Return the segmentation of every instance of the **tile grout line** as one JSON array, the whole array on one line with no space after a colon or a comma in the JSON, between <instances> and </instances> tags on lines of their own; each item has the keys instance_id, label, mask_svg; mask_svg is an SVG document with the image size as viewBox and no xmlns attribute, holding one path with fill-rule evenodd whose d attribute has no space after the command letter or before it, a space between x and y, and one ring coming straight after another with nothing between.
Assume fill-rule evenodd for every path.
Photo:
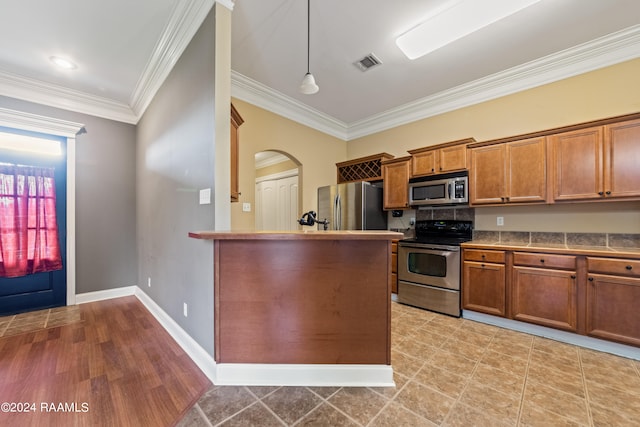
<instances>
[{"instance_id":1,"label":"tile grout line","mask_svg":"<svg viewBox=\"0 0 640 427\"><path fill-rule=\"evenodd\" d=\"M585 395L585 402L587 407L587 411L589 423L590 426L594 426L591 404L589 396L589 392L587 386L586 377L584 369L584 365L582 361L582 351L578 348L578 359L583 387Z\"/></svg>"},{"instance_id":2,"label":"tile grout line","mask_svg":"<svg viewBox=\"0 0 640 427\"><path fill-rule=\"evenodd\" d=\"M195 403L196 410L200 416L200 417L204 419L206 423L209 427L213 427L212 423L210 421L204 412L201 408L199 404L196 401L196 405Z\"/></svg>"},{"instance_id":3,"label":"tile grout line","mask_svg":"<svg viewBox=\"0 0 640 427\"><path fill-rule=\"evenodd\" d=\"M529 345L529 350L527 360L527 366L526 366L524 379L521 391L520 402L517 419L516 420L516 426L520 426L522 419L522 414L524 406L525 400L525 395L527 387L527 384L529 380L529 372L531 364L531 360L532 356L535 339L532 339Z\"/></svg>"}]
</instances>

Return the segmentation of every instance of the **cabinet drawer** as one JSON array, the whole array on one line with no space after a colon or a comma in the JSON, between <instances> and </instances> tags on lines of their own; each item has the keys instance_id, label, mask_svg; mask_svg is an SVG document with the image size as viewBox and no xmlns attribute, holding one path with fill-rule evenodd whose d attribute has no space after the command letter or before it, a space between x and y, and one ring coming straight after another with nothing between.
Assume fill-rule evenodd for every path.
<instances>
[{"instance_id":1,"label":"cabinet drawer","mask_svg":"<svg viewBox=\"0 0 640 427\"><path fill-rule=\"evenodd\" d=\"M392 253L397 253L397 249L398 245L397 241L393 241L391 247Z\"/></svg>"},{"instance_id":2,"label":"cabinet drawer","mask_svg":"<svg viewBox=\"0 0 640 427\"><path fill-rule=\"evenodd\" d=\"M530 253L514 252L514 265L537 267L552 268L574 270L576 269L576 256L558 255L554 255L539 253Z\"/></svg>"},{"instance_id":3,"label":"cabinet drawer","mask_svg":"<svg viewBox=\"0 0 640 427\"><path fill-rule=\"evenodd\" d=\"M505 251L484 250L468 249L464 249L464 260L469 261L487 262L494 263L505 263Z\"/></svg>"},{"instance_id":4,"label":"cabinet drawer","mask_svg":"<svg viewBox=\"0 0 640 427\"><path fill-rule=\"evenodd\" d=\"M392 273L397 273L397 264L398 266L397 257L397 253L392 253L392 259L391 257L392 267Z\"/></svg>"},{"instance_id":5,"label":"cabinet drawer","mask_svg":"<svg viewBox=\"0 0 640 427\"><path fill-rule=\"evenodd\" d=\"M640 260L616 259L607 258L587 257L587 261L588 271L591 273L597 273L617 275L640 277Z\"/></svg>"}]
</instances>

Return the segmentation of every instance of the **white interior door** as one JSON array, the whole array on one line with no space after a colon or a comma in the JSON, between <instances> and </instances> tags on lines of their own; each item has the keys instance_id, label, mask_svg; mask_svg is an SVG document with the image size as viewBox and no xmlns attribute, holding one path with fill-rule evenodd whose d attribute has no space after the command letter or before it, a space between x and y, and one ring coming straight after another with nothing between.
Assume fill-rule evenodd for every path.
<instances>
[{"instance_id":1,"label":"white interior door","mask_svg":"<svg viewBox=\"0 0 640 427\"><path fill-rule=\"evenodd\" d=\"M271 179L262 179L256 183L256 230L281 231L297 230L299 228L297 223L298 215L298 175L281 178Z\"/></svg>"}]
</instances>

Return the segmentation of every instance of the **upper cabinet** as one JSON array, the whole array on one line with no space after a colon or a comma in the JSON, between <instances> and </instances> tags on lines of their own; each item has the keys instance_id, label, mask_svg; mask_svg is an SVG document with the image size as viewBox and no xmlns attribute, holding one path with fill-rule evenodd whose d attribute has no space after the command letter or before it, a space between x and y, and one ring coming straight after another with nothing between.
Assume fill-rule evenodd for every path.
<instances>
[{"instance_id":1,"label":"upper cabinet","mask_svg":"<svg viewBox=\"0 0 640 427\"><path fill-rule=\"evenodd\" d=\"M640 197L640 131L640 120L633 120L603 126L599 126L556 134L550 137L554 192L554 201Z\"/></svg>"},{"instance_id":2,"label":"upper cabinet","mask_svg":"<svg viewBox=\"0 0 640 427\"><path fill-rule=\"evenodd\" d=\"M547 199L546 144L546 137L540 137L478 147L470 149L470 205L478 205L516 203L544 203Z\"/></svg>"},{"instance_id":3,"label":"upper cabinet","mask_svg":"<svg viewBox=\"0 0 640 427\"><path fill-rule=\"evenodd\" d=\"M343 183L357 181L373 181L382 179L382 163L384 160L393 159L394 156L387 153L380 153L374 155L355 159L339 163L336 164L337 170L337 183Z\"/></svg>"},{"instance_id":4,"label":"upper cabinet","mask_svg":"<svg viewBox=\"0 0 640 427\"><path fill-rule=\"evenodd\" d=\"M407 150L411 155L411 177L427 176L435 174L452 172L467 169L467 144L475 142L473 138L466 139L413 150Z\"/></svg>"},{"instance_id":5,"label":"upper cabinet","mask_svg":"<svg viewBox=\"0 0 640 427\"><path fill-rule=\"evenodd\" d=\"M239 189L239 168L238 164L239 160L239 138L238 127L245 122L231 103L231 115L230 138L230 155L231 163L230 167L231 175L230 184L231 202L238 202L240 194Z\"/></svg>"},{"instance_id":6,"label":"upper cabinet","mask_svg":"<svg viewBox=\"0 0 640 427\"><path fill-rule=\"evenodd\" d=\"M382 161L383 193L383 207L388 210L393 209L405 209L409 208L408 182L410 177L411 156Z\"/></svg>"}]
</instances>

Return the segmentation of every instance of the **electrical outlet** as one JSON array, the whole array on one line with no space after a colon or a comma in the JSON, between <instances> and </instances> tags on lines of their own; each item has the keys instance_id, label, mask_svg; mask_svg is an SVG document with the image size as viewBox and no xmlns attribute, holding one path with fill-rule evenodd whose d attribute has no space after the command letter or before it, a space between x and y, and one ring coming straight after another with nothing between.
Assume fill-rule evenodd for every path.
<instances>
[{"instance_id":1,"label":"electrical outlet","mask_svg":"<svg viewBox=\"0 0 640 427\"><path fill-rule=\"evenodd\" d=\"M249 203L245 202L244 204L243 202L242 208L243 212L251 212L251 203Z\"/></svg>"},{"instance_id":2,"label":"electrical outlet","mask_svg":"<svg viewBox=\"0 0 640 427\"><path fill-rule=\"evenodd\" d=\"M188 317L188 307L186 302L184 303L183 304L183 311L184 317Z\"/></svg>"},{"instance_id":3,"label":"electrical outlet","mask_svg":"<svg viewBox=\"0 0 640 427\"><path fill-rule=\"evenodd\" d=\"M148 277L148 287L151 287L151 279L152 278Z\"/></svg>"},{"instance_id":4,"label":"electrical outlet","mask_svg":"<svg viewBox=\"0 0 640 427\"><path fill-rule=\"evenodd\" d=\"M498 218L497 216L497 226L504 226L504 217L499 216Z\"/></svg>"}]
</instances>

